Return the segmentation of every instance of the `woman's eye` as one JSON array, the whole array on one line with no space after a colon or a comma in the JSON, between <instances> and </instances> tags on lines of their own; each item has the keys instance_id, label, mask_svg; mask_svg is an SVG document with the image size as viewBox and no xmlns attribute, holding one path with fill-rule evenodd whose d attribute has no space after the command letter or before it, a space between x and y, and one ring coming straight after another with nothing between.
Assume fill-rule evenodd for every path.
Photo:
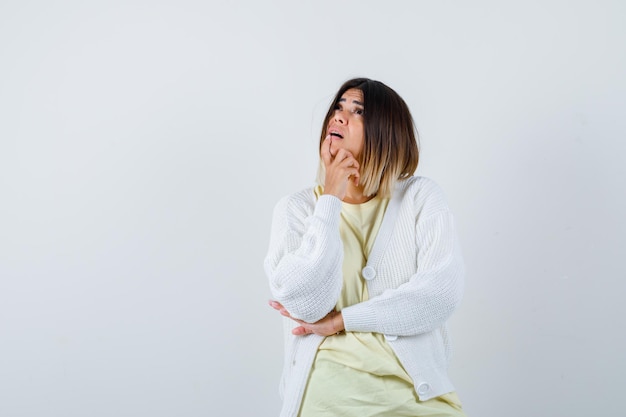
<instances>
[{"instance_id":1,"label":"woman's eye","mask_svg":"<svg viewBox=\"0 0 626 417\"><path fill-rule=\"evenodd\" d=\"M363 115L364 111L365 110L361 108L357 108L353 110L353 114L354 113L358 115Z\"/></svg>"}]
</instances>

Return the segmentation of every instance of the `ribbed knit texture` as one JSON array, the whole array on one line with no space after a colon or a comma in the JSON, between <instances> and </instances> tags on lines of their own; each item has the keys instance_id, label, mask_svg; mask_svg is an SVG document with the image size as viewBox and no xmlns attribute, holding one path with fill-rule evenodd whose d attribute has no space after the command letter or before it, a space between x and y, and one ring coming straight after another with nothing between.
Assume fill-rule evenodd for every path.
<instances>
[{"instance_id":1,"label":"ribbed knit texture","mask_svg":"<svg viewBox=\"0 0 626 417\"><path fill-rule=\"evenodd\" d=\"M270 286L273 297L287 309L293 317L309 322L314 322L322 318L334 308L341 291L342 282L341 269L343 258L343 249L339 232L339 221L342 204L338 198L328 195L321 196L316 205L312 190L307 190L282 199L275 208L270 243L270 250L265 261L265 271L270 278Z\"/></svg>"},{"instance_id":2,"label":"ribbed knit texture","mask_svg":"<svg viewBox=\"0 0 626 417\"><path fill-rule=\"evenodd\" d=\"M394 224L384 222L378 235L384 235L383 227L393 227L393 232L387 244L380 246L384 252L370 254L370 264L376 271L375 279L367 281L370 300L342 309L346 331L375 332L385 334L389 343L417 387L427 385L429 389L419 397L425 400L454 390L446 372L450 350L445 323L460 302L463 290L463 264L454 229L454 222L441 190L433 181L422 177L413 177L399 182L395 193L403 193ZM265 269L273 296L294 316L309 322L316 322L334 308L341 290L342 280L341 274L343 251L338 225L342 202L337 197L322 195L317 202L311 188L282 199L275 208L269 250L265 262ZM323 338L315 335L294 337L290 332L296 323L285 318L285 358L281 390L284 401L281 417L296 416L315 353Z\"/></svg>"}]
</instances>

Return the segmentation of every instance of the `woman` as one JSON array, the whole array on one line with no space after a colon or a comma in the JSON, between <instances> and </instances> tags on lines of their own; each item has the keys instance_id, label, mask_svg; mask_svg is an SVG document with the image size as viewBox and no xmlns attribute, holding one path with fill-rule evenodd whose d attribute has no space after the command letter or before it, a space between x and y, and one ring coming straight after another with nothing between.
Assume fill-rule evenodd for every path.
<instances>
[{"instance_id":1,"label":"woman","mask_svg":"<svg viewBox=\"0 0 626 417\"><path fill-rule=\"evenodd\" d=\"M285 360L280 390L284 401L281 417L341 416L465 416L447 374L450 346L445 324L461 300L463 289L463 264L455 235L452 216L439 187L429 179L412 176L418 165L418 150L414 125L407 105L396 92L380 82L358 77L341 85L324 120L320 142L320 165L317 186L283 198L275 208L268 254L264 265L274 300L269 303L285 317Z\"/></svg>"}]
</instances>

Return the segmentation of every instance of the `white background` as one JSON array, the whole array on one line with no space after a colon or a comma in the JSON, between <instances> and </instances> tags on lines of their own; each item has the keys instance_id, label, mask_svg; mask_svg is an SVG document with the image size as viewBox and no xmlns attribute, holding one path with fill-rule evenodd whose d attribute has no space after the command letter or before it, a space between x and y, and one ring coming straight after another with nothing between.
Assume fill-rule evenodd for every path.
<instances>
[{"instance_id":1,"label":"white background","mask_svg":"<svg viewBox=\"0 0 626 417\"><path fill-rule=\"evenodd\" d=\"M338 86L349 77L365 76L385 82L406 98L420 131L422 156L418 174L431 177L443 187L456 216L468 272L466 298L451 323L456 349L450 372L470 417L583 416L622 416L626 342L621 321L625 317L626 193L626 4L622 1L404 1L249 1L23 1L0 2L0 417L277 416L280 405L277 389L282 359L281 320L267 305L269 291L262 267L273 207L278 198L314 183L321 118Z\"/></svg>"}]
</instances>

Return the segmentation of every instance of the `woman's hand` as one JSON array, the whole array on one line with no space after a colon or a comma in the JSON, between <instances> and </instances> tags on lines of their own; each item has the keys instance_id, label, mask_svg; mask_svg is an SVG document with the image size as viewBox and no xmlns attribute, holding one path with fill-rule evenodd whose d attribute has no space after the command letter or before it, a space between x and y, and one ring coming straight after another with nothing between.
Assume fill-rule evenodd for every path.
<instances>
[{"instance_id":1,"label":"woman's hand","mask_svg":"<svg viewBox=\"0 0 626 417\"><path fill-rule=\"evenodd\" d=\"M355 186L358 186L360 176L359 171L359 164L351 152L344 149L339 149L334 156L331 154L330 147L332 142L331 135L328 135L322 144L320 154L325 167L325 175L324 194L328 194L333 195L343 200L346 194L348 183L352 177Z\"/></svg>"},{"instance_id":2,"label":"woman's hand","mask_svg":"<svg viewBox=\"0 0 626 417\"><path fill-rule=\"evenodd\" d=\"M310 334L316 334L322 336L328 336L339 333L344 330L344 325L341 313L333 310L326 316L320 320L314 323L308 323L298 319L293 318L285 308L278 301L270 301L269 304L272 308L276 309L280 314L295 321L300 325L292 330L292 334L298 336Z\"/></svg>"}]
</instances>

